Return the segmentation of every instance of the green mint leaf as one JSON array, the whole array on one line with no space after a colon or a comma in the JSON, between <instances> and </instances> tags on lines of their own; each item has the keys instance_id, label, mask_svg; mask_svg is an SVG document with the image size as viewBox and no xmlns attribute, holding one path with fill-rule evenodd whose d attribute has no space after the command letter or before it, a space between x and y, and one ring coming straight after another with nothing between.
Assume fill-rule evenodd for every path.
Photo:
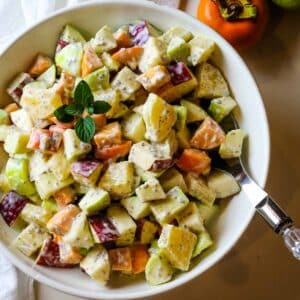
<instances>
[{"instance_id":1,"label":"green mint leaf","mask_svg":"<svg viewBox=\"0 0 300 300\"><path fill-rule=\"evenodd\" d=\"M66 106L65 111L68 115L75 116L82 114L84 110L84 108L85 107L81 106L75 104L71 104Z\"/></svg>"},{"instance_id":2,"label":"green mint leaf","mask_svg":"<svg viewBox=\"0 0 300 300\"><path fill-rule=\"evenodd\" d=\"M83 80L81 80L77 85L75 90L74 97L74 104L78 106L85 107L91 106L94 101L94 98L90 88L88 84Z\"/></svg>"},{"instance_id":3,"label":"green mint leaf","mask_svg":"<svg viewBox=\"0 0 300 300\"><path fill-rule=\"evenodd\" d=\"M87 143L88 142L92 139L95 133L95 124L92 118L88 116L89 117L82 118L77 121L75 127L75 131L80 140Z\"/></svg>"},{"instance_id":4,"label":"green mint leaf","mask_svg":"<svg viewBox=\"0 0 300 300\"><path fill-rule=\"evenodd\" d=\"M57 120L61 122L66 123L70 122L74 120L74 118L73 116L66 113L66 109L67 105L62 105L54 111L54 115L57 119Z\"/></svg>"},{"instance_id":5,"label":"green mint leaf","mask_svg":"<svg viewBox=\"0 0 300 300\"><path fill-rule=\"evenodd\" d=\"M104 101L95 101L93 105L95 115L96 114L100 114L108 112L111 108L111 106L108 102Z\"/></svg>"},{"instance_id":6,"label":"green mint leaf","mask_svg":"<svg viewBox=\"0 0 300 300\"><path fill-rule=\"evenodd\" d=\"M87 112L90 114L93 114L94 112L94 108L95 107L91 106L87 108Z\"/></svg>"}]
</instances>

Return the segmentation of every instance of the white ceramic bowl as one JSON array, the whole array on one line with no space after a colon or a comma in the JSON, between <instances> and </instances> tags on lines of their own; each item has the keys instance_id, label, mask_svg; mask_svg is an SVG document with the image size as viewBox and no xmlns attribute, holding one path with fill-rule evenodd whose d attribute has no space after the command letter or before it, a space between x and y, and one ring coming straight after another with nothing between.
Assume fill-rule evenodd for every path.
<instances>
[{"instance_id":1,"label":"white ceramic bowl","mask_svg":"<svg viewBox=\"0 0 300 300\"><path fill-rule=\"evenodd\" d=\"M237 53L222 37L202 23L182 12L166 7L158 6L148 1L136 0L106 0L84 5L71 9L67 9L52 16L28 30L9 46L0 58L0 91L1 107L10 101L5 92L5 88L10 80L20 71L26 70L35 55L40 52L53 56L57 38L63 26L67 23L73 24L87 33L94 34L102 25L107 24L117 26L139 18L147 19L163 29L176 25L182 26L195 33L202 33L208 35L216 41L220 50L215 56L214 60L220 67L228 80L233 94L241 107L236 115L240 125L249 136L247 159L250 172L261 186L265 185L269 161L269 136L268 125L262 100L256 85L244 62ZM232 199L218 221L212 229L212 234L216 244L216 250L204 258L189 271L178 275L171 282L155 287L149 287L142 278L132 280L116 278L107 287L103 287L92 280L78 269L64 270L35 266L32 260L26 257L9 245L15 233L6 226L0 217L0 248L14 264L24 272L39 281L64 292L84 297L98 299L113 299L140 298L164 292L188 281L204 272L226 254L239 238L246 228L253 216L254 211L244 194L240 193Z\"/></svg>"}]
</instances>

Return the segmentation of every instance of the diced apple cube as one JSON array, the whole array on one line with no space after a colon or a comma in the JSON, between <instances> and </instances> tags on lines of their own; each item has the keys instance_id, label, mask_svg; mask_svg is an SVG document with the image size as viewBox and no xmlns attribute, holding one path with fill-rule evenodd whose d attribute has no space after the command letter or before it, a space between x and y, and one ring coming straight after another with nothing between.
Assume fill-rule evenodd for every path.
<instances>
[{"instance_id":1,"label":"diced apple cube","mask_svg":"<svg viewBox=\"0 0 300 300\"><path fill-rule=\"evenodd\" d=\"M56 93L53 89L46 89L45 87L37 86L32 84L28 84L23 90L23 92L20 103L21 107L25 109L29 114L34 123L38 122L41 119L46 119L52 115L55 110L59 107L63 105L62 101L61 96Z\"/></svg>"},{"instance_id":2,"label":"diced apple cube","mask_svg":"<svg viewBox=\"0 0 300 300\"><path fill-rule=\"evenodd\" d=\"M177 219L179 226L187 229L195 233L198 233L204 230L205 230L203 224L203 220L200 213L196 203L192 202L190 202L183 211L181 211L178 215L176 219Z\"/></svg>"},{"instance_id":3,"label":"diced apple cube","mask_svg":"<svg viewBox=\"0 0 300 300\"><path fill-rule=\"evenodd\" d=\"M20 129L26 131L30 131L33 127L33 123L30 116L29 115L26 111L25 109L20 109L16 111L15 111L10 114L10 118L11 118L13 124Z\"/></svg>"},{"instance_id":4,"label":"diced apple cube","mask_svg":"<svg viewBox=\"0 0 300 300\"><path fill-rule=\"evenodd\" d=\"M24 254L27 256L30 256L34 254L42 245L45 239L47 239L49 236L45 229L34 223L31 223L19 234L15 240L14 239L13 245Z\"/></svg>"},{"instance_id":5,"label":"diced apple cube","mask_svg":"<svg viewBox=\"0 0 300 300\"><path fill-rule=\"evenodd\" d=\"M97 243L101 243L113 241L117 240L120 236L120 235L117 229L110 220L106 217L99 215L95 215L97 216L90 216L88 219L90 226L91 231L95 242Z\"/></svg>"},{"instance_id":6,"label":"diced apple cube","mask_svg":"<svg viewBox=\"0 0 300 300\"><path fill-rule=\"evenodd\" d=\"M209 98L209 99L226 96L229 96L229 89L226 81L221 73L218 68L217 68L211 64L206 62L198 66L196 70L196 77L198 81L198 86L195 90L194 97L201 98Z\"/></svg>"},{"instance_id":7,"label":"diced apple cube","mask_svg":"<svg viewBox=\"0 0 300 300\"><path fill-rule=\"evenodd\" d=\"M52 213L48 211L44 208L40 206L29 203L27 203L21 212L21 214L20 215L23 220L28 223L35 223L41 226L45 227L47 223L50 219L52 215Z\"/></svg>"},{"instance_id":8,"label":"diced apple cube","mask_svg":"<svg viewBox=\"0 0 300 300\"><path fill-rule=\"evenodd\" d=\"M135 187L134 168L132 163L127 161L115 163L110 164L108 168L104 174L101 178L98 186L105 190L110 194L113 199L117 199L122 198L128 196L133 192Z\"/></svg>"},{"instance_id":9,"label":"diced apple cube","mask_svg":"<svg viewBox=\"0 0 300 300\"><path fill-rule=\"evenodd\" d=\"M82 43L78 42L74 43L72 43L67 45L57 53L56 52L55 61L56 65L63 70L74 76L79 77L81 73L81 64L83 53L83 48Z\"/></svg>"},{"instance_id":10,"label":"diced apple cube","mask_svg":"<svg viewBox=\"0 0 300 300\"><path fill-rule=\"evenodd\" d=\"M169 134L172 128L176 121L176 113L173 107L161 98L155 94L151 93L148 97L144 105L143 112L143 117L145 122L146 128L146 137L154 142L160 142L164 140Z\"/></svg>"},{"instance_id":11,"label":"diced apple cube","mask_svg":"<svg viewBox=\"0 0 300 300\"><path fill-rule=\"evenodd\" d=\"M16 128L11 128L9 131L4 143L4 150L11 155L25 153L31 151L26 147L29 140L29 134Z\"/></svg>"},{"instance_id":12,"label":"diced apple cube","mask_svg":"<svg viewBox=\"0 0 300 300\"><path fill-rule=\"evenodd\" d=\"M128 99L139 89L141 85L140 84L137 80L138 75L134 73L131 69L125 66L122 70L120 70L113 80L111 84L112 87L120 91L122 99L122 101L124 101Z\"/></svg>"},{"instance_id":13,"label":"diced apple cube","mask_svg":"<svg viewBox=\"0 0 300 300\"><path fill-rule=\"evenodd\" d=\"M204 179L191 173L189 173L186 177L186 182L188 189L188 193L193 197L194 197L207 205L212 206L216 198L216 194L213 189L210 188L207 184Z\"/></svg>"},{"instance_id":14,"label":"diced apple cube","mask_svg":"<svg viewBox=\"0 0 300 300\"><path fill-rule=\"evenodd\" d=\"M144 45L144 51L140 59L139 63L139 67L140 71L144 73L145 72L151 68L158 65L163 65L167 64L168 60L166 53L166 45L156 37L150 37Z\"/></svg>"},{"instance_id":15,"label":"diced apple cube","mask_svg":"<svg viewBox=\"0 0 300 300\"><path fill-rule=\"evenodd\" d=\"M222 97L211 100L208 110L212 116L217 122L221 122L237 105L236 101L235 101L229 96L225 96L227 97Z\"/></svg>"},{"instance_id":16,"label":"diced apple cube","mask_svg":"<svg viewBox=\"0 0 300 300\"><path fill-rule=\"evenodd\" d=\"M132 146L129 155L129 161L133 162L137 166L141 168L142 170L146 171L151 170L155 172L160 172L158 171L164 170L170 167L173 162L172 158L170 156L166 156L165 153L160 153L159 148L144 141L141 142L137 143Z\"/></svg>"},{"instance_id":17,"label":"diced apple cube","mask_svg":"<svg viewBox=\"0 0 300 300\"><path fill-rule=\"evenodd\" d=\"M224 159L230 159L234 158L239 157L241 156L244 134L242 130L240 129L235 129L237 130L232 130L227 133L225 137L225 141L220 145L219 152L220 156Z\"/></svg>"},{"instance_id":18,"label":"diced apple cube","mask_svg":"<svg viewBox=\"0 0 300 300\"><path fill-rule=\"evenodd\" d=\"M178 213L184 209L188 204L189 200L186 196L178 186L176 186L167 192L167 198L163 200L159 200L154 202L151 202L150 207L153 214L158 223L162 225L168 223L174 219Z\"/></svg>"},{"instance_id":19,"label":"diced apple cube","mask_svg":"<svg viewBox=\"0 0 300 300\"><path fill-rule=\"evenodd\" d=\"M197 85L197 80L193 74L183 62L176 62L178 63L173 63L167 67L169 72L171 75L171 82L161 87L161 88L155 92L164 99L169 102L180 98L184 95L189 93L194 90Z\"/></svg>"},{"instance_id":20,"label":"diced apple cube","mask_svg":"<svg viewBox=\"0 0 300 300\"><path fill-rule=\"evenodd\" d=\"M12 97L15 102L19 103L22 95L23 93L23 88L29 83L33 81L33 78L27 73L22 73L18 75L9 86L7 89L7 93Z\"/></svg>"},{"instance_id":21,"label":"diced apple cube","mask_svg":"<svg viewBox=\"0 0 300 300\"><path fill-rule=\"evenodd\" d=\"M105 25L96 33L95 38L93 38L90 43L91 43L92 48L93 47L97 54L102 54L100 53L106 52L113 49L117 47L117 44L115 39L114 38L112 31L110 27L106 25Z\"/></svg>"},{"instance_id":22,"label":"diced apple cube","mask_svg":"<svg viewBox=\"0 0 300 300\"><path fill-rule=\"evenodd\" d=\"M43 153L38 151L35 151L31 153L29 157L29 165L30 181L34 181L44 173L48 171L48 164L47 166L48 160L48 156Z\"/></svg>"},{"instance_id":23,"label":"diced apple cube","mask_svg":"<svg viewBox=\"0 0 300 300\"><path fill-rule=\"evenodd\" d=\"M164 66L159 65L151 68L141 75L137 77L137 79L147 91L153 91L159 88L170 81L171 77L166 67Z\"/></svg>"},{"instance_id":24,"label":"diced apple cube","mask_svg":"<svg viewBox=\"0 0 300 300\"><path fill-rule=\"evenodd\" d=\"M37 179L35 183L37 191L41 198L42 200L47 199L61 189L67 186L72 184L74 181L72 177L69 177L63 180L58 179L54 174L50 173L44 173Z\"/></svg>"},{"instance_id":25,"label":"diced apple cube","mask_svg":"<svg viewBox=\"0 0 300 300\"><path fill-rule=\"evenodd\" d=\"M155 147L157 150L159 152L163 154L167 157L173 157L173 155L177 152L178 148L178 142L176 136L176 134L174 130L171 130L169 134L166 139L165 139L159 143L155 143Z\"/></svg>"},{"instance_id":26,"label":"diced apple cube","mask_svg":"<svg viewBox=\"0 0 300 300\"><path fill-rule=\"evenodd\" d=\"M104 285L108 281L110 274L111 267L110 265L109 256L107 251L103 246L99 245L95 246L92 250L88 252L87 256L81 261L80 266L91 278L99 282Z\"/></svg>"},{"instance_id":27,"label":"diced apple cube","mask_svg":"<svg viewBox=\"0 0 300 300\"><path fill-rule=\"evenodd\" d=\"M138 197L141 201L148 201L164 199L166 198L166 195L161 186L158 180L154 178L152 178L137 188L136 189L135 191Z\"/></svg>"},{"instance_id":28,"label":"diced apple cube","mask_svg":"<svg viewBox=\"0 0 300 300\"><path fill-rule=\"evenodd\" d=\"M89 225L88 223L86 214L84 212L80 212L80 213L76 215L73 221L69 230L63 237L63 241L67 243L76 248L84 248L88 249L92 247L94 245L94 241L89 229Z\"/></svg>"},{"instance_id":29,"label":"diced apple cube","mask_svg":"<svg viewBox=\"0 0 300 300\"><path fill-rule=\"evenodd\" d=\"M8 226L12 226L26 205L28 203L29 199L25 197L20 195L13 191L11 191L5 194L0 202L0 213Z\"/></svg>"},{"instance_id":30,"label":"diced apple cube","mask_svg":"<svg viewBox=\"0 0 300 300\"><path fill-rule=\"evenodd\" d=\"M30 181L29 179L28 160L26 159L9 158L6 165L5 170L5 175L8 181L9 187L22 195L29 196L30 196L36 193L36 190L34 186Z\"/></svg>"},{"instance_id":31,"label":"diced apple cube","mask_svg":"<svg viewBox=\"0 0 300 300\"><path fill-rule=\"evenodd\" d=\"M45 171L47 171L47 169L57 177L58 179L63 180L67 179L70 175L71 171L71 165L69 161L67 160L63 149L62 149L52 154L47 162L45 166ZM42 164L38 167L41 168Z\"/></svg>"},{"instance_id":32,"label":"diced apple cube","mask_svg":"<svg viewBox=\"0 0 300 300\"><path fill-rule=\"evenodd\" d=\"M189 44L185 42L185 40L179 37L173 37L167 47L167 53L170 59L171 60L176 61L180 61L187 62L187 59L190 54L191 49L190 48Z\"/></svg>"},{"instance_id":33,"label":"diced apple cube","mask_svg":"<svg viewBox=\"0 0 300 300\"><path fill-rule=\"evenodd\" d=\"M205 250L213 245L213 242L208 232L207 231L203 231L199 233L197 238L197 242L193 252L192 258L196 257L197 256L203 252Z\"/></svg>"},{"instance_id":34,"label":"diced apple cube","mask_svg":"<svg viewBox=\"0 0 300 300\"><path fill-rule=\"evenodd\" d=\"M85 43L86 41L84 37L82 35L78 30L78 29L74 27L69 24L67 24L64 28L57 43L56 52L58 52L63 48L69 44L78 42Z\"/></svg>"},{"instance_id":35,"label":"diced apple cube","mask_svg":"<svg viewBox=\"0 0 300 300\"><path fill-rule=\"evenodd\" d=\"M36 264L44 266L54 267L61 268L66 268L71 267L74 265L67 264L61 261L61 259L59 245L50 238L47 238L44 242L41 249L39 254L36 260Z\"/></svg>"},{"instance_id":36,"label":"diced apple cube","mask_svg":"<svg viewBox=\"0 0 300 300\"><path fill-rule=\"evenodd\" d=\"M72 163L71 168L71 172L73 177L75 181L81 184L88 186L94 186L96 183L100 175L100 173L103 167L103 164L98 161L94 160L83 160L81 161L77 161Z\"/></svg>"},{"instance_id":37,"label":"diced apple cube","mask_svg":"<svg viewBox=\"0 0 300 300\"><path fill-rule=\"evenodd\" d=\"M147 282L151 285L157 285L165 283L171 280L174 272L174 269L161 251L158 251L160 252L151 255L150 258L147 263L145 270L145 275Z\"/></svg>"},{"instance_id":38,"label":"diced apple cube","mask_svg":"<svg viewBox=\"0 0 300 300\"><path fill-rule=\"evenodd\" d=\"M136 113L131 113L124 117L122 124L122 129L124 137L129 139L136 143L141 141L145 139L145 134L146 130L144 121L143 120L142 116Z\"/></svg>"},{"instance_id":39,"label":"diced apple cube","mask_svg":"<svg viewBox=\"0 0 300 300\"><path fill-rule=\"evenodd\" d=\"M108 217L116 228L120 235L118 239L116 240L116 244L119 246L124 246L133 244L135 236L136 228L136 224L128 214L122 207L116 205L114 206L110 206L107 211L107 215Z\"/></svg>"},{"instance_id":40,"label":"diced apple cube","mask_svg":"<svg viewBox=\"0 0 300 300\"><path fill-rule=\"evenodd\" d=\"M215 48L215 42L211 39L205 36L201 35L197 35L191 40L190 40L188 44L189 44L191 52L190 55L189 60L192 65L195 66L205 61L210 57L213 52Z\"/></svg>"},{"instance_id":41,"label":"diced apple cube","mask_svg":"<svg viewBox=\"0 0 300 300\"><path fill-rule=\"evenodd\" d=\"M77 136L74 129L68 129L64 131L63 136L65 154L66 158L70 161L74 159L78 158L88 153L92 150L92 146L90 144L82 142Z\"/></svg>"},{"instance_id":42,"label":"diced apple cube","mask_svg":"<svg viewBox=\"0 0 300 300\"><path fill-rule=\"evenodd\" d=\"M216 196L216 198L224 198L232 196L240 192L241 189L236 179L230 174L224 171L220 170L214 170L209 176L207 180L208 187L215 192Z\"/></svg>"},{"instance_id":43,"label":"diced apple cube","mask_svg":"<svg viewBox=\"0 0 300 300\"><path fill-rule=\"evenodd\" d=\"M137 226L137 231L136 236L138 241L142 244L149 244L154 240L155 236L159 229L157 224L154 223L145 219L142 219L138 221Z\"/></svg>"},{"instance_id":44,"label":"diced apple cube","mask_svg":"<svg viewBox=\"0 0 300 300\"><path fill-rule=\"evenodd\" d=\"M116 72L120 69L121 65L119 62L112 58L112 57L109 53L105 52L103 52L101 56L103 63L111 72Z\"/></svg>"},{"instance_id":45,"label":"diced apple cube","mask_svg":"<svg viewBox=\"0 0 300 300\"><path fill-rule=\"evenodd\" d=\"M174 105L173 107L175 110L177 115L177 119L175 125L175 126L178 131L182 130L186 126L187 116L187 108L182 105Z\"/></svg>"},{"instance_id":46,"label":"diced apple cube","mask_svg":"<svg viewBox=\"0 0 300 300\"><path fill-rule=\"evenodd\" d=\"M172 266L183 271L187 271L188 270L193 251L197 241L197 236L188 230L183 228L167 224L163 226L161 235L158 241L158 245L161 250L162 248L163 253L170 262Z\"/></svg>"},{"instance_id":47,"label":"diced apple cube","mask_svg":"<svg viewBox=\"0 0 300 300\"><path fill-rule=\"evenodd\" d=\"M143 202L140 198L136 196L133 196L128 198L124 198L121 200L121 204L125 207L128 212L130 216L136 220L147 216L150 214L150 207L148 203Z\"/></svg>"},{"instance_id":48,"label":"diced apple cube","mask_svg":"<svg viewBox=\"0 0 300 300\"><path fill-rule=\"evenodd\" d=\"M193 34L189 31L182 27L180 27L174 26L176 27L172 27L165 32L164 33L160 38L164 43L169 44L171 40L175 37L179 37L186 41L187 42L193 38Z\"/></svg>"},{"instance_id":49,"label":"diced apple cube","mask_svg":"<svg viewBox=\"0 0 300 300\"><path fill-rule=\"evenodd\" d=\"M163 189L167 192L174 187L177 186L184 192L187 192L187 187L184 180L183 176L177 169L173 168L172 168L168 170L159 177L159 180Z\"/></svg>"},{"instance_id":50,"label":"diced apple cube","mask_svg":"<svg viewBox=\"0 0 300 300\"><path fill-rule=\"evenodd\" d=\"M88 84L91 90L93 91L101 89L105 89L109 87L110 83L109 84L110 75L109 70L107 67L103 67L91 73L84 78L84 79Z\"/></svg>"},{"instance_id":51,"label":"diced apple cube","mask_svg":"<svg viewBox=\"0 0 300 300\"><path fill-rule=\"evenodd\" d=\"M1 126L0 124L0 142L4 142L6 139L11 129L12 131L13 127L9 125L2 124Z\"/></svg>"},{"instance_id":52,"label":"diced apple cube","mask_svg":"<svg viewBox=\"0 0 300 300\"><path fill-rule=\"evenodd\" d=\"M207 117L207 114L205 110L195 103L189 101L183 100L180 101L181 105L186 108L187 112L187 115L186 122L189 123L197 122L202 121Z\"/></svg>"},{"instance_id":53,"label":"diced apple cube","mask_svg":"<svg viewBox=\"0 0 300 300\"><path fill-rule=\"evenodd\" d=\"M67 233L70 229L73 221L76 216L80 213L80 209L76 206L72 204L70 204L60 210L48 221L47 225L47 229L51 232L58 235L63 235Z\"/></svg>"},{"instance_id":54,"label":"diced apple cube","mask_svg":"<svg viewBox=\"0 0 300 300\"><path fill-rule=\"evenodd\" d=\"M215 220L218 217L221 210L219 205L215 204L211 206L203 204L199 202L197 205L201 216L204 221L205 226L210 227L210 226Z\"/></svg>"},{"instance_id":55,"label":"diced apple cube","mask_svg":"<svg viewBox=\"0 0 300 300\"><path fill-rule=\"evenodd\" d=\"M110 202L110 198L108 193L100 188L91 188L80 201L78 205L84 211L88 214L93 214L99 211L108 206L109 206Z\"/></svg>"},{"instance_id":56,"label":"diced apple cube","mask_svg":"<svg viewBox=\"0 0 300 300\"><path fill-rule=\"evenodd\" d=\"M56 67L54 64L50 67L37 78L37 81L42 82L46 85L47 88L51 88L54 84L56 80Z\"/></svg>"}]
</instances>

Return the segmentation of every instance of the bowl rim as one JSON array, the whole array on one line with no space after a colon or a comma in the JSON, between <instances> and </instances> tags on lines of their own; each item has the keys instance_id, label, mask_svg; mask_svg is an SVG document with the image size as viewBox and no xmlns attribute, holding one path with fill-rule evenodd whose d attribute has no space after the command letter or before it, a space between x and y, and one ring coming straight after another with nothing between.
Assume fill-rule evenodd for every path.
<instances>
[{"instance_id":1,"label":"bowl rim","mask_svg":"<svg viewBox=\"0 0 300 300\"><path fill-rule=\"evenodd\" d=\"M27 265L9 250L0 239L0 249L9 260L18 268L27 275L38 281L64 293L70 294L78 297L85 297L93 299L136 299L144 297L148 297L163 293L182 285L202 274L214 265L224 257L238 241L249 225L255 213L255 209L253 206L244 227L240 229L233 242L222 249L219 256L207 263L206 269L200 273L195 268L187 273L185 277L177 279L142 292L127 292L123 294L114 294L112 290L101 295L101 292L85 291L65 285L40 273L35 269ZM236 56L243 71L252 82L252 87L257 95L262 109L262 117L265 128L264 137L265 135L265 168L262 175L257 182L264 188L268 176L270 161L270 130L264 103L256 82L247 65L236 50L219 34L208 26L192 16L181 10L166 6L157 4L151 1L143 0L93 0L95 1L84 2L75 6L67 7L50 14L45 18L30 26L21 32L9 43L4 48L0 53L0 57L4 55L19 39L27 34L33 29L48 21L68 12L80 10L85 7L92 7L104 4L110 4L114 5L123 4L136 5L148 8L156 8L166 13L170 13L185 18L189 18L191 23L194 23L196 28L199 22L208 30L218 35L219 39L223 41L224 47L227 47Z\"/></svg>"}]
</instances>

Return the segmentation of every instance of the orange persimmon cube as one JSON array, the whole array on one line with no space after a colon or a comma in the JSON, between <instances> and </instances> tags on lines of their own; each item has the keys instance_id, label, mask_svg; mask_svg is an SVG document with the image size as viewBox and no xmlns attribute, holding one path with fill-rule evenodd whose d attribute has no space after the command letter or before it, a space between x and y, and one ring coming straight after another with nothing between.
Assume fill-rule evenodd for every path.
<instances>
[{"instance_id":1,"label":"orange persimmon cube","mask_svg":"<svg viewBox=\"0 0 300 300\"><path fill-rule=\"evenodd\" d=\"M84 51L81 64L81 77L83 78L95 70L103 66L102 60L99 58L95 51L92 47L88 46Z\"/></svg>"},{"instance_id":2,"label":"orange persimmon cube","mask_svg":"<svg viewBox=\"0 0 300 300\"><path fill-rule=\"evenodd\" d=\"M55 84L54 88L56 93L60 95L63 99L64 101L62 102L67 103L71 102L69 100L72 89L73 90L75 83L75 77L67 72L63 70L60 78L57 84Z\"/></svg>"},{"instance_id":3,"label":"orange persimmon cube","mask_svg":"<svg viewBox=\"0 0 300 300\"><path fill-rule=\"evenodd\" d=\"M207 150L215 148L221 145L221 144L225 139L225 134L219 124L210 117L206 117L199 127L196 131L191 140L190 143L192 147L199 149Z\"/></svg>"},{"instance_id":4,"label":"orange persimmon cube","mask_svg":"<svg viewBox=\"0 0 300 300\"><path fill-rule=\"evenodd\" d=\"M132 43L132 40L129 34L125 31L121 29L119 29L114 33L114 37L117 43L118 48L126 48L131 47Z\"/></svg>"},{"instance_id":5,"label":"orange persimmon cube","mask_svg":"<svg viewBox=\"0 0 300 300\"><path fill-rule=\"evenodd\" d=\"M136 63L140 57L143 51L143 49L142 47L134 46L135 47L126 48L122 48L113 54L112 57L115 60L125 65L128 65Z\"/></svg>"},{"instance_id":6,"label":"orange persimmon cube","mask_svg":"<svg viewBox=\"0 0 300 300\"><path fill-rule=\"evenodd\" d=\"M128 247L121 247L123 248L118 248L112 249L108 251L112 270L119 271L131 272L132 270L132 266L131 249Z\"/></svg>"},{"instance_id":7,"label":"orange persimmon cube","mask_svg":"<svg viewBox=\"0 0 300 300\"><path fill-rule=\"evenodd\" d=\"M69 204L69 205L65 207L59 211L48 221L47 225L47 229L52 233L58 234L59 235L63 235L67 233L71 227L73 221L76 216L80 213L80 209L76 206L72 204Z\"/></svg>"},{"instance_id":8,"label":"orange persimmon cube","mask_svg":"<svg viewBox=\"0 0 300 300\"><path fill-rule=\"evenodd\" d=\"M149 69L144 73L139 76L138 75L137 81L139 81L143 86L146 90L151 91L159 89L161 87L171 81L171 76L166 67L164 66L159 65L153 67Z\"/></svg>"},{"instance_id":9,"label":"orange persimmon cube","mask_svg":"<svg viewBox=\"0 0 300 300\"><path fill-rule=\"evenodd\" d=\"M70 187L68 186L56 192L53 197L59 207L62 208L75 201L76 199L76 194L74 190Z\"/></svg>"},{"instance_id":10,"label":"orange persimmon cube","mask_svg":"<svg viewBox=\"0 0 300 300\"><path fill-rule=\"evenodd\" d=\"M96 130L98 130L105 126L106 124L106 118L105 114L94 114L91 116L94 121L96 128Z\"/></svg>"},{"instance_id":11,"label":"orange persimmon cube","mask_svg":"<svg viewBox=\"0 0 300 300\"><path fill-rule=\"evenodd\" d=\"M95 134L94 139L94 141L98 148L100 148L106 146L110 146L116 144L120 144L122 141L122 134L120 125L117 121L112 123L108 124Z\"/></svg>"},{"instance_id":12,"label":"orange persimmon cube","mask_svg":"<svg viewBox=\"0 0 300 300\"><path fill-rule=\"evenodd\" d=\"M47 130L49 129L33 129L30 136L27 146L28 149L39 150L46 153L50 153L56 152L59 148L62 142L62 134L58 132Z\"/></svg>"},{"instance_id":13,"label":"orange persimmon cube","mask_svg":"<svg viewBox=\"0 0 300 300\"><path fill-rule=\"evenodd\" d=\"M194 173L198 175L202 174L206 174L210 169L211 160L209 156L203 151L195 149L185 149L181 155L179 159L176 164L182 171L186 172L190 172Z\"/></svg>"},{"instance_id":14,"label":"orange persimmon cube","mask_svg":"<svg viewBox=\"0 0 300 300\"><path fill-rule=\"evenodd\" d=\"M36 77L40 75L48 69L53 63L51 59L49 57L42 54L38 54L35 60L30 68L28 72L31 76Z\"/></svg>"},{"instance_id":15,"label":"orange persimmon cube","mask_svg":"<svg viewBox=\"0 0 300 300\"><path fill-rule=\"evenodd\" d=\"M9 113L19 110L19 106L15 103L12 103L8 104L8 105L4 107L4 110L8 113Z\"/></svg>"},{"instance_id":16,"label":"orange persimmon cube","mask_svg":"<svg viewBox=\"0 0 300 300\"><path fill-rule=\"evenodd\" d=\"M144 245L136 245L131 248L132 262L132 270L134 274L137 274L142 272L146 269L145 268L150 256L148 250L148 248Z\"/></svg>"},{"instance_id":17,"label":"orange persimmon cube","mask_svg":"<svg viewBox=\"0 0 300 300\"><path fill-rule=\"evenodd\" d=\"M95 157L98 159L106 160L111 159L116 159L124 156L128 154L130 150L132 143L131 141L126 141L120 144L113 145L109 147L98 148L95 153Z\"/></svg>"}]
</instances>

